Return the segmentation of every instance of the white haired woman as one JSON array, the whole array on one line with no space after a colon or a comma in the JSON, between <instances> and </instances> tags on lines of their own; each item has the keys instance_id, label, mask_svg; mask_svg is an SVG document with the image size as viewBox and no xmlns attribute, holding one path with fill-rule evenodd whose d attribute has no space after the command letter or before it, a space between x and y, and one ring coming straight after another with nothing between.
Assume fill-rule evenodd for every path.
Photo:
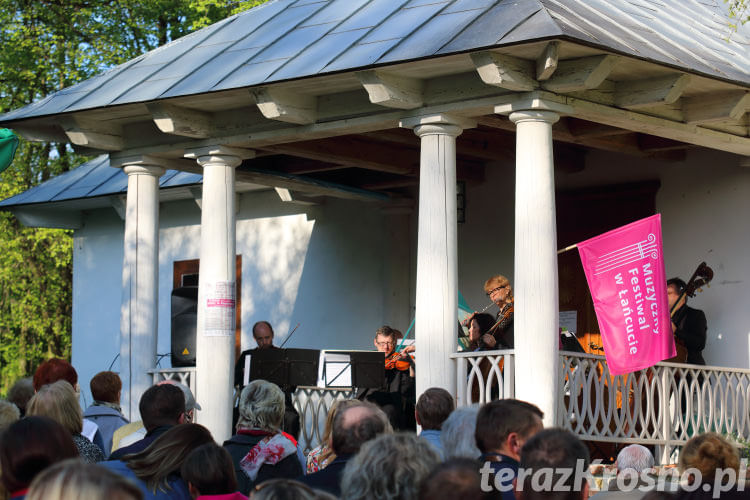
<instances>
[{"instance_id":1,"label":"white haired woman","mask_svg":"<svg viewBox=\"0 0 750 500\"><path fill-rule=\"evenodd\" d=\"M284 413L284 394L278 386L264 380L255 380L245 387L241 393L239 405L239 419L237 425L237 434L223 444L232 458L237 477L239 490L247 495L255 485L272 478L286 478L293 479L303 474L301 465L296 455L297 444L294 438L280 430Z\"/></svg>"}]
</instances>

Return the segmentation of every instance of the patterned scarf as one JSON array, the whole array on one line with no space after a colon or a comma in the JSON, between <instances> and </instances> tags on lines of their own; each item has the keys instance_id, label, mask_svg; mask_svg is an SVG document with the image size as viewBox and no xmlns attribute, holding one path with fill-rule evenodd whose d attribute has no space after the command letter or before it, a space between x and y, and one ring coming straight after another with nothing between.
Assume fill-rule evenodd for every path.
<instances>
[{"instance_id":1,"label":"patterned scarf","mask_svg":"<svg viewBox=\"0 0 750 500\"><path fill-rule=\"evenodd\" d=\"M266 436L252 448L240 462L240 467L247 476L254 482L257 477L258 473L261 467L266 464L272 465L276 464L285 458L296 453L297 444L293 437L288 434L281 431L275 434L260 430L253 429L251 430L239 430L238 433L248 435L261 435Z\"/></svg>"}]
</instances>

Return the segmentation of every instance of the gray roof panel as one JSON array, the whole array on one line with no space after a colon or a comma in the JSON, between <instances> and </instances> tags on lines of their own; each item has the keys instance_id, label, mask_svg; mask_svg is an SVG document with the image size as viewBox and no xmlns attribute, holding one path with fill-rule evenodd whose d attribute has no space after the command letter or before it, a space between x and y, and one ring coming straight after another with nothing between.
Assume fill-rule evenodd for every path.
<instances>
[{"instance_id":1,"label":"gray roof panel","mask_svg":"<svg viewBox=\"0 0 750 500\"><path fill-rule=\"evenodd\" d=\"M440 49L439 53L449 53L493 46L501 40L510 32L531 16L542 10L537 0L519 0L512 2L500 2L493 6L483 14L477 17L474 22L459 34L449 43ZM549 22L546 27L551 29L556 28L555 23ZM544 13L541 17L548 18L548 14ZM542 33L539 29L537 32Z\"/></svg>"},{"instance_id":2,"label":"gray roof panel","mask_svg":"<svg viewBox=\"0 0 750 500\"><path fill-rule=\"evenodd\" d=\"M750 86L750 26L742 26L726 41L728 20L720 0L474 0L273 0L179 39L98 76L25 107L0 116L0 123L118 104L147 102L172 97L192 95L228 89L256 86L332 72L361 70L379 65L563 36L597 47Z\"/></svg>"}]
</instances>

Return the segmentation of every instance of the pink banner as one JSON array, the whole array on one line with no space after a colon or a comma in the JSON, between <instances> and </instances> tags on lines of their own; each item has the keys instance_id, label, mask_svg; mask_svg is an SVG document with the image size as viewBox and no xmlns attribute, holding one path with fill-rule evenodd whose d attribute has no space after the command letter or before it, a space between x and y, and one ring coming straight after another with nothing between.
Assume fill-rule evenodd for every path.
<instances>
[{"instance_id":1,"label":"pink banner","mask_svg":"<svg viewBox=\"0 0 750 500\"><path fill-rule=\"evenodd\" d=\"M661 361L675 356L675 347L670 321L666 292L666 280L662 248L661 218L659 213L582 242L577 245L595 308L609 370L612 375L624 374L652 366Z\"/></svg>"}]
</instances>

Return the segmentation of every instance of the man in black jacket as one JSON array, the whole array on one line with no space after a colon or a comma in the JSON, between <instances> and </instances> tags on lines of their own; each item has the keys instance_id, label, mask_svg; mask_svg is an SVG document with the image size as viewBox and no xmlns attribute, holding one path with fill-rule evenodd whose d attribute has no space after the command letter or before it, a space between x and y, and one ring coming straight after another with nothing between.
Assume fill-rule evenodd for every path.
<instances>
[{"instance_id":1,"label":"man in black jacket","mask_svg":"<svg viewBox=\"0 0 750 500\"><path fill-rule=\"evenodd\" d=\"M298 480L313 488L329 492L337 497L341 495L341 481L344 469L349 459L355 455L364 443L384 433L391 433L392 429L386 416L380 408L370 402L362 402L355 405L346 407L335 415L332 427L331 438L331 445L336 457L330 464L320 471L304 476L299 477Z\"/></svg>"},{"instance_id":2,"label":"man in black jacket","mask_svg":"<svg viewBox=\"0 0 750 500\"><path fill-rule=\"evenodd\" d=\"M702 365L706 364L701 352L705 348L707 337L707 322L704 312L687 306L687 295L679 303L671 319L671 326L675 337L687 348L687 363ZM670 312L686 288L686 283L678 278L673 278L667 281L667 294Z\"/></svg>"}]
</instances>

